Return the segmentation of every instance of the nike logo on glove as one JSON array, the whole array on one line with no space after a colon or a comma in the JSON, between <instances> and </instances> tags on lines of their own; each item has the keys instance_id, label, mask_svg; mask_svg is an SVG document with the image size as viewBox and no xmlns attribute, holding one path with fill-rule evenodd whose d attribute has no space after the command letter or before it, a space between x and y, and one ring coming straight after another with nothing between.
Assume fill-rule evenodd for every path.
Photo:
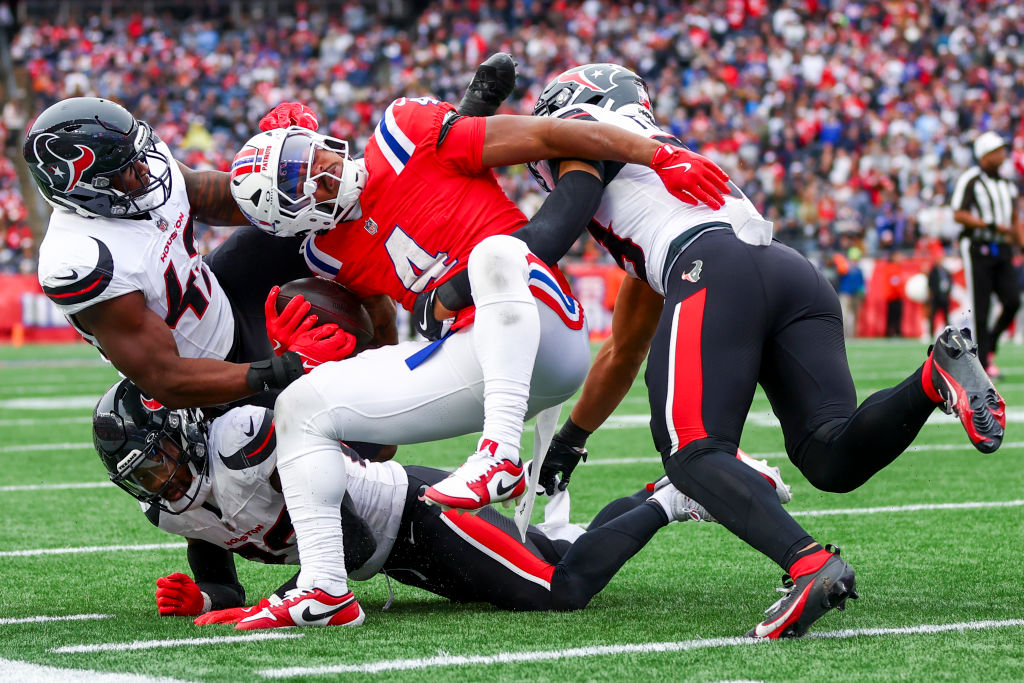
<instances>
[{"instance_id":1,"label":"nike logo on glove","mask_svg":"<svg viewBox=\"0 0 1024 683\"><path fill-rule=\"evenodd\" d=\"M665 170L684 167L684 173L690 170L692 166L690 162L683 162L672 166L668 166L664 167Z\"/></svg>"},{"instance_id":2,"label":"nike logo on glove","mask_svg":"<svg viewBox=\"0 0 1024 683\"><path fill-rule=\"evenodd\" d=\"M309 607L306 607L301 614L301 619L307 622L318 621L330 617L339 612L347 606L350 602L346 602L332 609L318 614L314 614Z\"/></svg>"},{"instance_id":3,"label":"nike logo on glove","mask_svg":"<svg viewBox=\"0 0 1024 683\"><path fill-rule=\"evenodd\" d=\"M250 423L248 431L243 430L247 437L252 437L255 432L253 419L251 416L249 419Z\"/></svg>"}]
</instances>

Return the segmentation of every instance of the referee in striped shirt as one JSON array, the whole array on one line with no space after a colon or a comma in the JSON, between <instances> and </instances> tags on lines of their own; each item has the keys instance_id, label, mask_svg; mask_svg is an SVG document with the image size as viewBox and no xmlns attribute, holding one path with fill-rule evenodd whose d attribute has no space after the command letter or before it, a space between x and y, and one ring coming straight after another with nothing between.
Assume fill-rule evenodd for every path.
<instances>
[{"instance_id":1,"label":"referee in striped shirt","mask_svg":"<svg viewBox=\"0 0 1024 683\"><path fill-rule=\"evenodd\" d=\"M1009 327L1020 305L1020 294L1013 266L1013 249L1021 244L1021 228L1017 206L1018 189L1015 184L999 175L999 169L1007 156L1006 143L999 134L989 130L977 137L973 145L977 164L958 177L951 201L955 220L964 227L959 238L969 296L973 302L973 319L979 359L993 377L998 375L994 358L999 337ZM988 323L993 292L1003 307L992 328Z\"/></svg>"}]
</instances>

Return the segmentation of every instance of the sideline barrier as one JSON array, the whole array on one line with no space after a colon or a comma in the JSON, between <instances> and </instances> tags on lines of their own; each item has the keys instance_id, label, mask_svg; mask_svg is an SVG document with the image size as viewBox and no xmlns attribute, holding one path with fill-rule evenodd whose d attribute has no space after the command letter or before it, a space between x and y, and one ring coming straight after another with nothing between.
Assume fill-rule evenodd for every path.
<instances>
[{"instance_id":1,"label":"sideline barrier","mask_svg":"<svg viewBox=\"0 0 1024 683\"><path fill-rule=\"evenodd\" d=\"M0 342L20 345L24 343L43 342L70 342L82 339L55 306L42 292L35 275L0 274Z\"/></svg>"}]
</instances>

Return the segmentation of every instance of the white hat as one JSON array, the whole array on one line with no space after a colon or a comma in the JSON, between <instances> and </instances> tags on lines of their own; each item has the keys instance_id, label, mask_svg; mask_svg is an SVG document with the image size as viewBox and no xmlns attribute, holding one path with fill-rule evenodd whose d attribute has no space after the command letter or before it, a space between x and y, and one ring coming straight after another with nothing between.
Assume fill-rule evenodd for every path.
<instances>
[{"instance_id":1,"label":"white hat","mask_svg":"<svg viewBox=\"0 0 1024 683\"><path fill-rule=\"evenodd\" d=\"M974 156L979 160L987 154L1006 145L1006 141L997 133L993 131L987 131L976 138L973 144Z\"/></svg>"}]
</instances>

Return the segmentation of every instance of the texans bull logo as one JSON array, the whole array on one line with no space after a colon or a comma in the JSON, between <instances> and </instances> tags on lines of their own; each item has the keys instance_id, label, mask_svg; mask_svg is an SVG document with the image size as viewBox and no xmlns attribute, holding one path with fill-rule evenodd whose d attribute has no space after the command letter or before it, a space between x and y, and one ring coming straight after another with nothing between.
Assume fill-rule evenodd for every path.
<instances>
[{"instance_id":1,"label":"texans bull logo","mask_svg":"<svg viewBox=\"0 0 1024 683\"><path fill-rule=\"evenodd\" d=\"M573 70L560 74L556 80L560 83L566 83L575 82L582 86L601 93L607 92L616 86L612 78L614 72L610 69L594 68L585 68L587 69Z\"/></svg>"},{"instance_id":2,"label":"texans bull logo","mask_svg":"<svg viewBox=\"0 0 1024 683\"><path fill-rule=\"evenodd\" d=\"M96 159L95 153L88 147L81 145L73 145L80 153L76 158L65 158L51 148L51 142L59 139L57 135L51 133L38 136L35 141L33 150L37 160L37 165L50 182L54 189L65 193L69 192L77 185L85 171L92 166ZM66 179L63 188L58 184Z\"/></svg>"}]
</instances>

